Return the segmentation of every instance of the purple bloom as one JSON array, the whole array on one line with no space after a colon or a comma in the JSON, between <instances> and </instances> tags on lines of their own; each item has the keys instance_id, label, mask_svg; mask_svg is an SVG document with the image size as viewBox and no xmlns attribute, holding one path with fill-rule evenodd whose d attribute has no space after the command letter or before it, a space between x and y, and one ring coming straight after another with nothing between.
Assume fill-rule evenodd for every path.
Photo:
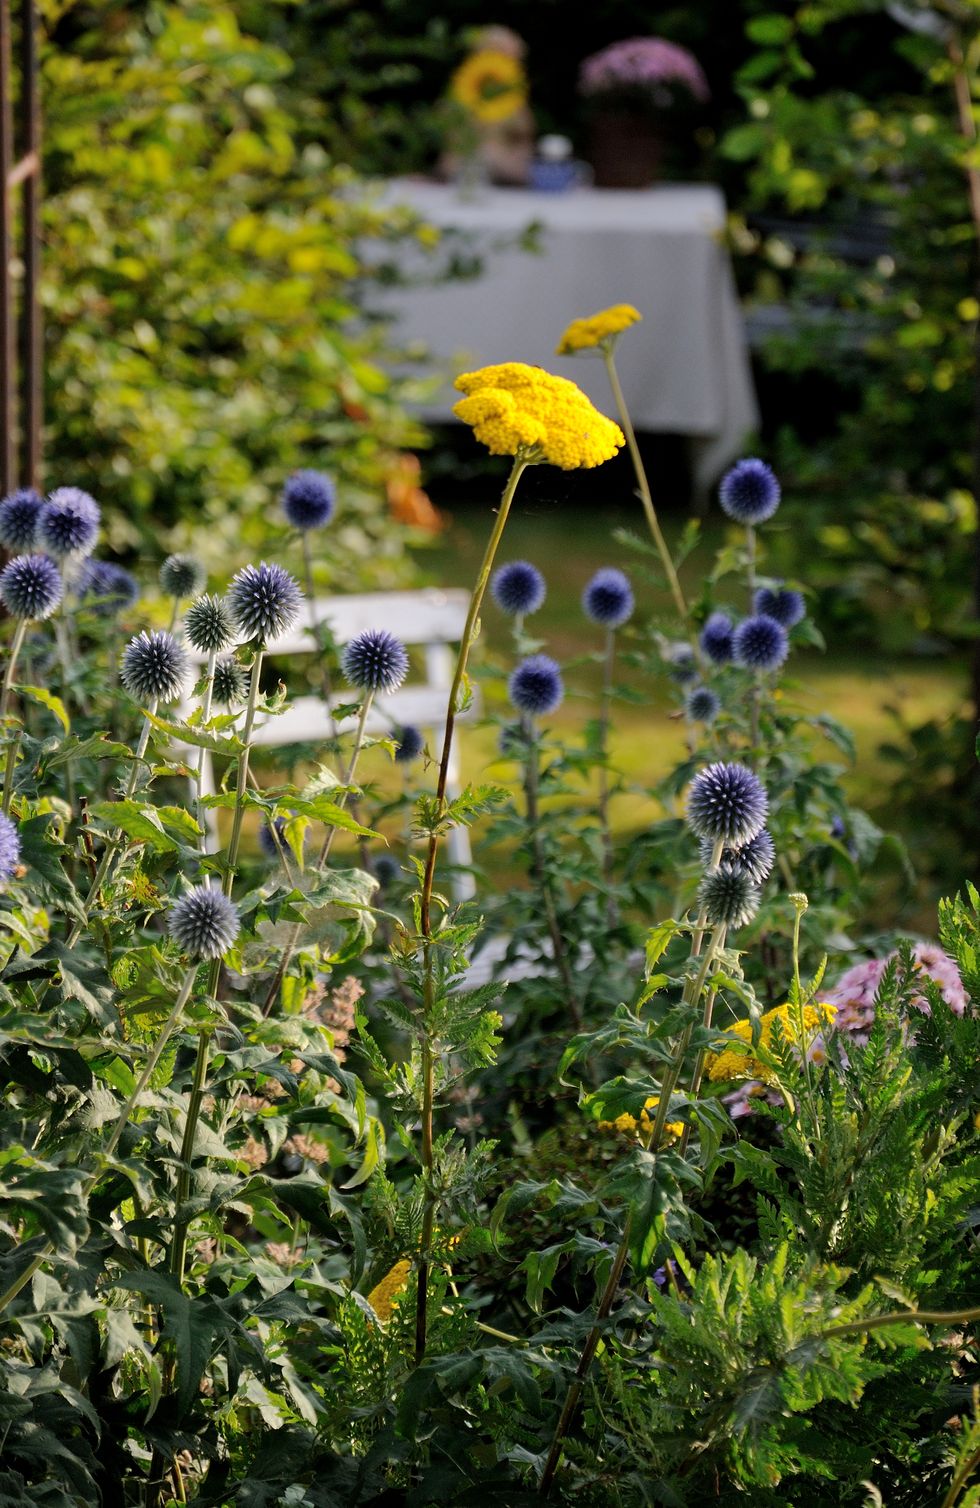
<instances>
[{"instance_id":1,"label":"purple bloom","mask_svg":"<svg viewBox=\"0 0 980 1508\"><path fill-rule=\"evenodd\" d=\"M359 691L375 693L389 693L397 689L404 681L409 668L409 657L404 645L397 637L386 630L368 630L354 637L344 648L341 659L341 667L348 682Z\"/></svg>"},{"instance_id":2,"label":"purple bloom","mask_svg":"<svg viewBox=\"0 0 980 1508\"><path fill-rule=\"evenodd\" d=\"M61 600L63 592L62 578L54 562L47 555L22 555L12 559L0 573L0 600L12 617L28 620L43 620L51 615Z\"/></svg>"},{"instance_id":3,"label":"purple bloom","mask_svg":"<svg viewBox=\"0 0 980 1508\"><path fill-rule=\"evenodd\" d=\"M80 585L80 594L85 600L94 599L94 611L101 615L109 615L134 605L138 599L140 591L137 581L131 573L113 562L91 559L86 562L86 567Z\"/></svg>"},{"instance_id":4,"label":"purple bloom","mask_svg":"<svg viewBox=\"0 0 980 1508\"><path fill-rule=\"evenodd\" d=\"M305 531L325 525L333 515L335 504L335 489L332 479L324 473L302 468L291 475L284 486L281 498L283 509L289 522L298 530Z\"/></svg>"},{"instance_id":5,"label":"purple bloom","mask_svg":"<svg viewBox=\"0 0 980 1508\"><path fill-rule=\"evenodd\" d=\"M789 629L799 623L806 615L805 600L800 592L787 588L772 589L763 586L756 591L754 599L754 608L756 613L766 615Z\"/></svg>"},{"instance_id":6,"label":"purple bloom","mask_svg":"<svg viewBox=\"0 0 980 1508\"><path fill-rule=\"evenodd\" d=\"M241 927L237 907L216 887L201 885L183 896L171 910L168 927L171 936L182 949L193 958L212 960L222 957L234 942Z\"/></svg>"},{"instance_id":7,"label":"purple bloom","mask_svg":"<svg viewBox=\"0 0 980 1508\"><path fill-rule=\"evenodd\" d=\"M43 502L41 496L32 488L18 490L0 501L0 544L17 553L29 551L35 543L38 521Z\"/></svg>"},{"instance_id":8,"label":"purple bloom","mask_svg":"<svg viewBox=\"0 0 980 1508\"><path fill-rule=\"evenodd\" d=\"M607 567L596 572L584 589L582 600L584 611L593 622L613 629L621 627L632 615L634 608L634 598L628 577L619 569Z\"/></svg>"},{"instance_id":9,"label":"purple bloom","mask_svg":"<svg viewBox=\"0 0 980 1508\"><path fill-rule=\"evenodd\" d=\"M779 506L781 491L779 483L772 469L758 458L749 458L739 462L725 474L720 485L719 498L723 510L730 518L746 526L759 524L771 518Z\"/></svg>"},{"instance_id":10,"label":"purple bloom","mask_svg":"<svg viewBox=\"0 0 980 1508\"><path fill-rule=\"evenodd\" d=\"M424 737L419 729L411 725L406 725L397 730L396 737L396 746L394 758L397 763L409 763L417 759L424 749Z\"/></svg>"},{"instance_id":11,"label":"purple bloom","mask_svg":"<svg viewBox=\"0 0 980 1508\"><path fill-rule=\"evenodd\" d=\"M685 695L685 711L688 719L711 724L717 716L721 706L720 699L713 689L702 685L694 685Z\"/></svg>"},{"instance_id":12,"label":"purple bloom","mask_svg":"<svg viewBox=\"0 0 980 1508\"><path fill-rule=\"evenodd\" d=\"M163 629L148 633L144 631L130 641L122 656L121 677L125 687L135 699L148 703L157 701L172 702L178 699L189 671L189 665L185 652L172 635Z\"/></svg>"},{"instance_id":13,"label":"purple bloom","mask_svg":"<svg viewBox=\"0 0 980 1508\"><path fill-rule=\"evenodd\" d=\"M734 659L736 664L743 668L761 671L773 671L782 666L788 656L789 645L787 632L783 625L762 613L745 619L736 627L733 638Z\"/></svg>"},{"instance_id":14,"label":"purple bloom","mask_svg":"<svg viewBox=\"0 0 980 1508\"><path fill-rule=\"evenodd\" d=\"M508 691L511 703L517 710L530 715L548 714L557 709L563 699L564 691L560 668L554 660L544 654L537 654L526 659L512 672L508 682Z\"/></svg>"},{"instance_id":15,"label":"purple bloom","mask_svg":"<svg viewBox=\"0 0 980 1508\"><path fill-rule=\"evenodd\" d=\"M536 612L542 605L546 596L546 584L541 572L531 563L524 561L515 561L504 564L494 573L490 585L493 598L502 611L512 616L524 615Z\"/></svg>"},{"instance_id":16,"label":"purple bloom","mask_svg":"<svg viewBox=\"0 0 980 1508\"><path fill-rule=\"evenodd\" d=\"M227 605L245 639L265 643L285 633L297 619L303 599L296 581L284 568L276 564L262 562L259 566L249 565L240 570L232 580L227 596Z\"/></svg>"},{"instance_id":17,"label":"purple bloom","mask_svg":"<svg viewBox=\"0 0 980 1508\"><path fill-rule=\"evenodd\" d=\"M579 73L579 90L584 95L592 97L641 90L651 95L656 103L670 103L670 93L660 93L664 85L679 84L699 101L708 100L710 92L705 74L694 56L684 48L659 37L637 37L613 43L584 60Z\"/></svg>"},{"instance_id":18,"label":"purple bloom","mask_svg":"<svg viewBox=\"0 0 980 1508\"><path fill-rule=\"evenodd\" d=\"M726 846L738 848L749 842L764 826L768 810L768 796L755 773L742 764L718 762L708 766L695 776L688 795L687 821L696 836L715 842L722 839Z\"/></svg>"},{"instance_id":19,"label":"purple bloom","mask_svg":"<svg viewBox=\"0 0 980 1508\"><path fill-rule=\"evenodd\" d=\"M7 815L0 813L0 881L5 881L11 878L21 863L21 844L17 826Z\"/></svg>"},{"instance_id":20,"label":"purple bloom","mask_svg":"<svg viewBox=\"0 0 980 1508\"><path fill-rule=\"evenodd\" d=\"M699 640L700 645L707 658L717 665L727 663L733 659L733 622L729 615L720 611L715 611L709 617L702 628Z\"/></svg>"},{"instance_id":21,"label":"purple bloom","mask_svg":"<svg viewBox=\"0 0 980 1508\"><path fill-rule=\"evenodd\" d=\"M47 552L57 558L80 557L90 554L96 543L101 515L98 505L89 494L76 487L62 487L51 493L38 515L37 530L37 542Z\"/></svg>"}]
</instances>

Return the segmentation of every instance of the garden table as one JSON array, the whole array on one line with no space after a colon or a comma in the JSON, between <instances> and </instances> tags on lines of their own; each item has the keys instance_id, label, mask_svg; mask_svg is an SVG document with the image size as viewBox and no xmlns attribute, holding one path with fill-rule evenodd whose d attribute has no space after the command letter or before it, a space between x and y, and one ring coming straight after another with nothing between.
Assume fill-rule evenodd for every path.
<instances>
[{"instance_id":1,"label":"garden table","mask_svg":"<svg viewBox=\"0 0 980 1508\"><path fill-rule=\"evenodd\" d=\"M573 378L606 413L612 407L604 367L596 357L556 358L555 346L568 321L618 302L634 303L644 322L624 336L617 349L617 363L636 428L690 437L695 484L702 493L737 455L759 419L742 316L723 238L726 210L722 192L710 184L669 184L645 190L577 189L561 194L489 187L466 199L452 186L402 177L384 185L385 202L408 206L446 233L447 249L459 261L478 259L476 276L395 287L387 297L400 343L424 345L442 369L455 372L502 361L525 361ZM456 395L448 379L420 405L425 418L447 419Z\"/></svg>"}]
</instances>

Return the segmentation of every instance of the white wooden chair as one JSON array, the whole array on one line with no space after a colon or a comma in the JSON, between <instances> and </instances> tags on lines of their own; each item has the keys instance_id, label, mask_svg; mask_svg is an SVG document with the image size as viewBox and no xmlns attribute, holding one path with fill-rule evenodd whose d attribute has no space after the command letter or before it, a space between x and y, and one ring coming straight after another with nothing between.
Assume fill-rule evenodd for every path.
<instances>
[{"instance_id":1,"label":"white wooden chair","mask_svg":"<svg viewBox=\"0 0 980 1508\"><path fill-rule=\"evenodd\" d=\"M438 758L455 662L452 646L460 642L471 598L465 590L426 589L318 598L315 602L316 621L328 625L336 643L341 646L366 629L388 629L408 647L423 650L424 680L409 681L391 695L377 697L367 718L367 734L384 734L409 724L425 732L433 758ZM257 720L253 736L254 747L274 748L297 743L317 743L355 730L356 717L332 723L322 696L303 695L289 701L282 715ZM473 859L467 828L454 827L447 838L448 855L453 866L452 892L457 901L471 897L475 889L470 867ZM298 627L268 644L268 655L277 658L317 655L318 643L309 628ZM460 769L455 744L450 759L447 793L451 798L460 791ZM212 759L205 753L202 783L204 795L215 793ZM350 704L355 698L350 689L339 688L331 695L332 706ZM456 722L472 719L479 709L476 693ZM211 838L217 842L216 814L210 809ZM304 608L304 619L309 622L309 607Z\"/></svg>"}]
</instances>

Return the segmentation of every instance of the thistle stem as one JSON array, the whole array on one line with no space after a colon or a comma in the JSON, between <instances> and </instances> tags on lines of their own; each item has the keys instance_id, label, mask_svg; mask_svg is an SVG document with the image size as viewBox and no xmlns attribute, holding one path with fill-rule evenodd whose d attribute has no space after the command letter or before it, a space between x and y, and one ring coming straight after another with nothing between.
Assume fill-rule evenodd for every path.
<instances>
[{"instance_id":1,"label":"thistle stem","mask_svg":"<svg viewBox=\"0 0 980 1508\"><path fill-rule=\"evenodd\" d=\"M353 746L343 778L344 790L338 798L337 804L341 809L345 808L364 741L367 720L374 698L374 692L369 690L362 703ZM263 1005L263 1016L268 1015L277 998L301 934L302 924L297 922L291 929L283 946L282 953ZM332 826L327 832L314 868L321 872L331 852L337 828Z\"/></svg>"},{"instance_id":2,"label":"thistle stem","mask_svg":"<svg viewBox=\"0 0 980 1508\"><path fill-rule=\"evenodd\" d=\"M331 742L336 738L337 732L332 706L332 684L328 659L328 647L323 643L322 625L317 615L314 585L314 573L309 531L301 530L306 594L309 614L310 632L318 647L320 658L321 691L328 718Z\"/></svg>"},{"instance_id":3,"label":"thistle stem","mask_svg":"<svg viewBox=\"0 0 980 1508\"><path fill-rule=\"evenodd\" d=\"M605 647L599 728L598 805L602 851L602 876L608 892L607 910L610 927L618 923L618 910L615 898L611 893L614 853L609 811L609 739L615 658L615 630L607 625Z\"/></svg>"},{"instance_id":4,"label":"thistle stem","mask_svg":"<svg viewBox=\"0 0 980 1508\"><path fill-rule=\"evenodd\" d=\"M603 355L620 423L625 436L646 518L666 576L676 609L682 622L686 625L688 618L688 608L672 558L656 514L651 491L615 362L614 350L611 345L603 346Z\"/></svg>"},{"instance_id":5,"label":"thistle stem","mask_svg":"<svg viewBox=\"0 0 980 1508\"><path fill-rule=\"evenodd\" d=\"M207 752L203 745L198 752L196 812L200 832L199 848L202 855L207 854L207 832L205 824L205 813L203 803L203 783L204 769ZM211 650L208 656L204 690L202 698L202 726L206 726L211 717L213 689L213 681L217 651Z\"/></svg>"},{"instance_id":6,"label":"thistle stem","mask_svg":"<svg viewBox=\"0 0 980 1508\"><path fill-rule=\"evenodd\" d=\"M249 691L242 737L243 748L239 756L237 773L234 816L223 885L224 893L230 897L233 888L237 865L244 816L245 798L248 781L251 739L258 701L262 663L264 656L264 648L260 646L257 650L250 677Z\"/></svg>"},{"instance_id":7,"label":"thistle stem","mask_svg":"<svg viewBox=\"0 0 980 1508\"><path fill-rule=\"evenodd\" d=\"M582 1028L582 1015L577 996L571 967L562 934L551 876L548 871L541 831L539 803L539 750L537 726L534 717L530 715L524 721L524 729L527 740L527 752L525 766L525 787L526 817L531 853L531 876L539 888L548 930L552 945L553 959L561 979L570 1018L576 1030Z\"/></svg>"},{"instance_id":8,"label":"thistle stem","mask_svg":"<svg viewBox=\"0 0 980 1508\"><path fill-rule=\"evenodd\" d=\"M9 703L17 660L23 643L27 627L27 619L21 617L17 622L4 675L0 697L0 719L6 715Z\"/></svg>"}]
</instances>

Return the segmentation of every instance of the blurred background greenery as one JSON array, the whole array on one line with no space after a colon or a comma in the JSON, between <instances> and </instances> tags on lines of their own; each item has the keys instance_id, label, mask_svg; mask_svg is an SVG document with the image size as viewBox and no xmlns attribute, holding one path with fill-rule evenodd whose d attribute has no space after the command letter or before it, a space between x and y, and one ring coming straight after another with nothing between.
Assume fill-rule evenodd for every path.
<instances>
[{"instance_id":1,"label":"blurred background greenery","mask_svg":"<svg viewBox=\"0 0 980 1508\"><path fill-rule=\"evenodd\" d=\"M765 0L666 6L652 18L635 0L611 0L569 23L559 0L501 0L491 15L474 1L352 0L44 0L48 478L85 485L107 506L115 549L152 560L194 538L221 572L252 551L285 544L274 503L286 473L303 464L334 473L343 502L320 579L353 589L426 577L465 585L491 488L467 438L422 433L408 406L427 373L399 377L391 331L373 313L372 289L389 248L426 231L376 200L371 178L432 168L439 149L444 89L475 25L509 23L525 38L536 126L583 141L584 121L573 84L580 60L600 45L651 29L692 49L709 77L713 97L697 129L674 144L670 173L719 181L729 199L732 249L748 319L764 423L755 444L783 475L788 495L772 564L805 582L832 652L810 684L858 727L866 794L914 839L924 895L980 867L980 803L968 685L980 700L974 589L980 418L977 378L978 226L971 217L967 170L977 166L975 81L980 11L975 0L899 5L873 0L830 0L773 7ZM563 649L581 579L610 552L595 525L595 493L580 487L562 511L544 508L515 525L510 548L546 565L561 555L554 643ZM647 443L675 527L690 505L669 439ZM413 452L448 527L420 554L429 516L413 486ZM931 831L921 832L926 792Z\"/></svg>"}]
</instances>

